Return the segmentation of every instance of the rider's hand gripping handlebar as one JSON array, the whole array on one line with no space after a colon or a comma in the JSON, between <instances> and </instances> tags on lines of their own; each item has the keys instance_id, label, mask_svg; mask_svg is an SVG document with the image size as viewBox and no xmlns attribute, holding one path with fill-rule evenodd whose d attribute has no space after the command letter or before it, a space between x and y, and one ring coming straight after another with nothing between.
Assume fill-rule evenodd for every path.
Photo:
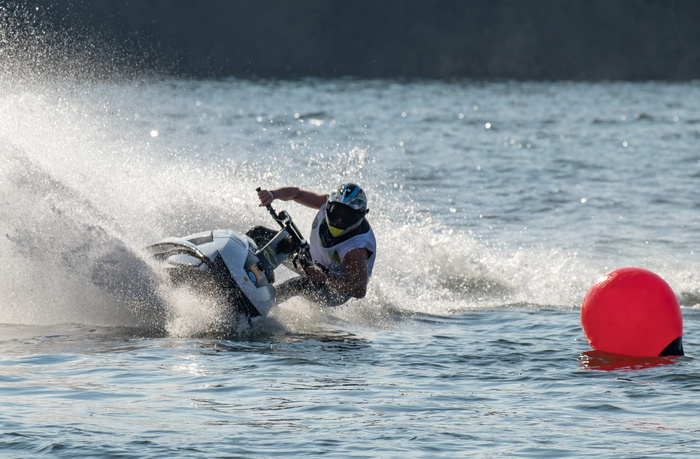
<instances>
[{"instance_id":1,"label":"rider's hand gripping handlebar","mask_svg":"<svg viewBox=\"0 0 700 459\"><path fill-rule=\"evenodd\" d=\"M284 218L282 214L277 214L275 210L272 207L269 203L266 207L269 212L273 218L280 226L284 228ZM257 187L255 192L258 192L262 191L261 187Z\"/></svg>"}]
</instances>

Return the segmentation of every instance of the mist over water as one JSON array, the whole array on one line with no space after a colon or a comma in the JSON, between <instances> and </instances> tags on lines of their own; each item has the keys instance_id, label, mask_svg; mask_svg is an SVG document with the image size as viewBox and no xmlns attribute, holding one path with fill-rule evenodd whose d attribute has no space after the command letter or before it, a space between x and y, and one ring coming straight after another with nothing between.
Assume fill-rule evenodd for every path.
<instances>
[{"instance_id":1,"label":"mist over water","mask_svg":"<svg viewBox=\"0 0 700 459\"><path fill-rule=\"evenodd\" d=\"M292 90L303 105L304 87L279 83L147 81L124 82L50 81L29 87L5 76L2 100L2 188L7 201L2 210L3 255L10 260L1 277L13 305L4 309L5 323L74 323L157 326L167 316L177 323L178 311L190 319L199 300L184 295L184 305L177 306L171 292L160 292L157 280L142 252L143 246L170 235L182 235L212 228L229 227L242 232L255 224L269 224L266 213L256 206L254 187L294 184L322 191L343 179L361 182L371 194L371 220L379 235L382 252L367 308L445 314L469 308L492 307L514 302L569 305L568 295L551 297L530 284L545 275L558 276L562 267L530 266L533 262L517 254L515 258L479 241L464 228L452 228L439 221L446 211L426 212L414 208L423 205L385 165L367 139L367 126L344 128L331 114L318 112L308 116L290 109L268 111L254 107L255 99L288 98ZM299 206L278 203L278 208L287 208L305 230L314 213ZM200 319L204 324L216 314L205 308ZM566 254L560 264L572 262ZM142 308L155 310L143 315Z\"/></svg>"}]
</instances>

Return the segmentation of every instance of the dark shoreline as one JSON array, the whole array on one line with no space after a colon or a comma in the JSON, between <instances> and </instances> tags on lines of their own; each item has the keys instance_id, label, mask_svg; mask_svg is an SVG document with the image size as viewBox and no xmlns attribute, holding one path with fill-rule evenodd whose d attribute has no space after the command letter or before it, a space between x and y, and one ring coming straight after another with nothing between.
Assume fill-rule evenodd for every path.
<instances>
[{"instance_id":1,"label":"dark shoreline","mask_svg":"<svg viewBox=\"0 0 700 459\"><path fill-rule=\"evenodd\" d=\"M295 0L198 0L133 0L126 3L103 0L24 0L12 2L4 13L23 17L15 23L19 31L28 24L41 23L41 27L77 43L107 43L114 61L137 62L141 67L167 74L189 77L298 78L313 77L399 78L418 79L606 80L646 81L651 80L685 81L700 78L700 2L693 0L387 0L383 1Z\"/></svg>"}]
</instances>

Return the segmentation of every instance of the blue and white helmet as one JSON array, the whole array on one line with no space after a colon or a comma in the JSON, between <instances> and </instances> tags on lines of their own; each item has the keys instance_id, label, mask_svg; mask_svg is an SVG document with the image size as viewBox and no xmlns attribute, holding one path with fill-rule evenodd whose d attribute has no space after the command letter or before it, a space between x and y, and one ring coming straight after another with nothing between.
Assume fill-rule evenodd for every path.
<instances>
[{"instance_id":1,"label":"blue and white helmet","mask_svg":"<svg viewBox=\"0 0 700 459\"><path fill-rule=\"evenodd\" d=\"M365 212L367 208L367 199L365 193L358 185L351 183L347 183L339 186L332 192L329 194L328 203L336 202L347 206L357 211Z\"/></svg>"},{"instance_id":2,"label":"blue and white helmet","mask_svg":"<svg viewBox=\"0 0 700 459\"><path fill-rule=\"evenodd\" d=\"M358 185L351 183L347 183L341 185L330 193L326 205L326 222L332 235L338 237L358 227L361 223L368 211L367 206L367 199L365 193Z\"/></svg>"}]
</instances>

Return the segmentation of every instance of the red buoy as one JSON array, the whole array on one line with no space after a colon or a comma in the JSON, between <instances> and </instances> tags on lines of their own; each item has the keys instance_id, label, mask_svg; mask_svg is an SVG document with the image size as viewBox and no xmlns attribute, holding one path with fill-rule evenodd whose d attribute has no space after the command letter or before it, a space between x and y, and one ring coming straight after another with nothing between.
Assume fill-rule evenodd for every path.
<instances>
[{"instance_id":1,"label":"red buoy","mask_svg":"<svg viewBox=\"0 0 700 459\"><path fill-rule=\"evenodd\" d=\"M647 270L636 268L622 268L608 273L594 283L584 298L581 313L581 321L584 334L593 349L612 353L643 357L668 356L683 355L682 338L682 315L676 296L668 284L659 276Z\"/></svg>"}]
</instances>

